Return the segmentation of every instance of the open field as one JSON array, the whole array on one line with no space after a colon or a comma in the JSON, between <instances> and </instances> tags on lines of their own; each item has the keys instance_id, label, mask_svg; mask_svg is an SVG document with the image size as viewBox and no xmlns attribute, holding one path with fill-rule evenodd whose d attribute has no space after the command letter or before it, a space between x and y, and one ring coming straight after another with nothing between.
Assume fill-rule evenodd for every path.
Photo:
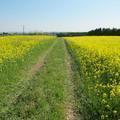
<instances>
[{"instance_id":1,"label":"open field","mask_svg":"<svg viewBox=\"0 0 120 120\"><path fill-rule=\"evenodd\" d=\"M119 108L120 100L120 37L70 37L60 38L53 36L7 36L3 37L0 37L0 119L3 120L83 120L120 120L120 106Z\"/></svg>"}]
</instances>

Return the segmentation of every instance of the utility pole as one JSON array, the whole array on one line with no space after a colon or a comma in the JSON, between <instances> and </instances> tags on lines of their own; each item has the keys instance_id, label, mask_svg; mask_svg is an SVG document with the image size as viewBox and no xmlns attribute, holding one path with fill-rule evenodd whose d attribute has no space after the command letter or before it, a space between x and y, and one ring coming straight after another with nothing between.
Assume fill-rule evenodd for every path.
<instances>
[{"instance_id":1,"label":"utility pole","mask_svg":"<svg viewBox=\"0 0 120 120\"><path fill-rule=\"evenodd\" d=\"M25 29L24 24L23 27L23 34L24 36Z\"/></svg>"}]
</instances>

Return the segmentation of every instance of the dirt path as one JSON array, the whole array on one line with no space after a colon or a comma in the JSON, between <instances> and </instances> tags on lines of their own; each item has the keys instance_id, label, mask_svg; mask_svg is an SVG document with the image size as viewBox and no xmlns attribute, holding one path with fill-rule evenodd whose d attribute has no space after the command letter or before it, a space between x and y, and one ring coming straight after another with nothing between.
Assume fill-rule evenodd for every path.
<instances>
[{"instance_id":1,"label":"dirt path","mask_svg":"<svg viewBox=\"0 0 120 120\"><path fill-rule=\"evenodd\" d=\"M68 81L68 91L66 91L68 95L67 98L68 96L66 103L66 109L65 107L66 111L65 109L66 113L66 120L77 120L77 117L75 109L76 109L75 106L75 98L74 87L75 87L73 83L73 73L71 63L71 57L68 51L64 40L65 57L66 57L65 61L67 69Z\"/></svg>"},{"instance_id":2,"label":"dirt path","mask_svg":"<svg viewBox=\"0 0 120 120\"><path fill-rule=\"evenodd\" d=\"M41 68L42 67L43 67L46 62L46 58L48 55L49 54L50 54L54 46L56 45L57 41L55 41L49 49L44 53L43 54L43 55L39 57L37 63L34 65L32 67L28 72L27 77L28 75L30 80L33 76L35 76L35 75Z\"/></svg>"}]
</instances>

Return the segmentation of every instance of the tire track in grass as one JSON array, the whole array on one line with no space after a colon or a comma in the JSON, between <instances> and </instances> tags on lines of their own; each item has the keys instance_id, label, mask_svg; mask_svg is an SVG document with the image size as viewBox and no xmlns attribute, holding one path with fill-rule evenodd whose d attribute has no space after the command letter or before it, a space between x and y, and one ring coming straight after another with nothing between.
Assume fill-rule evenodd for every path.
<instances>
[{"instance_id":1,"label":"tire track in grass","mask_svg":"<svg viewBox=\"0 0 120 120\"><path fill-rule=\"evenodd\" d=\"M67 87L66 91L67 89L66 94L67 92L67 98L65 108L66 120L75 120L75 116L74 105L75 103L74 98L75 100L74 95L74 86L72 82L72 75L71 64L70 60L71 62L69 54L66 47L65 42L64 43L65 56L65 60L67 71L67 78L68 76L67 81L67 85L69 85L65 87Z\"/></svg>"},{"instance_id":2,"label":"tire track in grass","mask_svg":"<svg viewBox=\"0 0 120 120\"><path fill-rule=\"evenodd\" d=\"M38 60L37 63L32 66L30 70L29 68L29 71L24 72L24 76L16 86L16 88L19 88L15 91L13 91L15 92L7 96L8 101L7 106L3 109L2 110L0 114L0 118L3 114L3 117L6 113L19 98L20 100L20 98L24 91L27 87L27 85L28 87L30 83L30 79L31 81L32 79L40 69L44 66L45 60L48 55L52 50L55 45L56 45L57 41L55 40L53 44L52 44L48 50L39 57L38 56Z\"/></svg>"},{"instance_id":3,"label":"tire track in grass","mask_svg":"<svg viewBox=\"0 0 120 120\"><path fill-rule=\"evenodd\" d=\"M66 47L70 61L71 70L71 74L72 78L71 77L72 81L72 89L73 87L71 94L73 92L74 97L73 104L74 102L73 106L75 107L72 107L74 111L74 120L84 120L80 110L81 106L80 105L80 100L78 98L78 91L76 87L76 84L80 84L80 83L76 81L81 79L79 73L78 67L76 63L75 57L72 50L71 49L69 45L69 42L65 40L64 39ZM72 119L67 119L70 120Z\"/></svg>"},{"instance_id":4,"label":"tire track in grass","mask_svg":"<svg viewBox=\"0 0 120 120\"><path fill-rule=\"evenodd\" d=\"M72 56L71 56L67 47L67 44L65 40L64 41L64 46L66 59L65 60L66 65L67 69L68 81L67 80L68 84L67 88L69 89L65 89L68 91L66 91L67 95L66 106L65 110L66 112L66 120L81 120L80 116L78 114L77 101L75 90L74 80L75 78L78 79L80 78L77 76L76 75L76 70L74 68L73 63L74 65L72 58Z\"/></svg>"},{"instance_id":5,"label":"tire track in grass","mask_svg":"<svg viewBox=\"0 0 120 120\"><path fill-rule=\"evenodd\" d=\"M57 41L55 41L49 49L49 50L44 53L42 57L41 56L39 57L37 62L28 73L27 77L28 76L32 76L30 77L32 80L33 75L34 77L35 75L41 68L42 67L43 67L46 62L46 58L48 55L49 54L50 54L54 47L57 43Z\"/></svg>"}]
</instances>

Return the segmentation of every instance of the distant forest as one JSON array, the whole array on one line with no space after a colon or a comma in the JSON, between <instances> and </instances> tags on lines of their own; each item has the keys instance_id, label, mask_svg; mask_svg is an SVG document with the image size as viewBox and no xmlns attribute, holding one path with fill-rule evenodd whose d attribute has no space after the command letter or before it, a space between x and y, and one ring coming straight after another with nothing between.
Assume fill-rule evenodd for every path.
<instances>
[{"instance_id":1,"label":"distant forest","mask_svg":"<svg viewBox=\"0 0 120 120\"><path fill-rule=\"evenodd\" d=\"M106 28L97 28L99 29L92 30L87 33L87 35L91 35L104 36L120 36L120 29L112 28L114 29Z\"/></svg>"}]
</instances>

